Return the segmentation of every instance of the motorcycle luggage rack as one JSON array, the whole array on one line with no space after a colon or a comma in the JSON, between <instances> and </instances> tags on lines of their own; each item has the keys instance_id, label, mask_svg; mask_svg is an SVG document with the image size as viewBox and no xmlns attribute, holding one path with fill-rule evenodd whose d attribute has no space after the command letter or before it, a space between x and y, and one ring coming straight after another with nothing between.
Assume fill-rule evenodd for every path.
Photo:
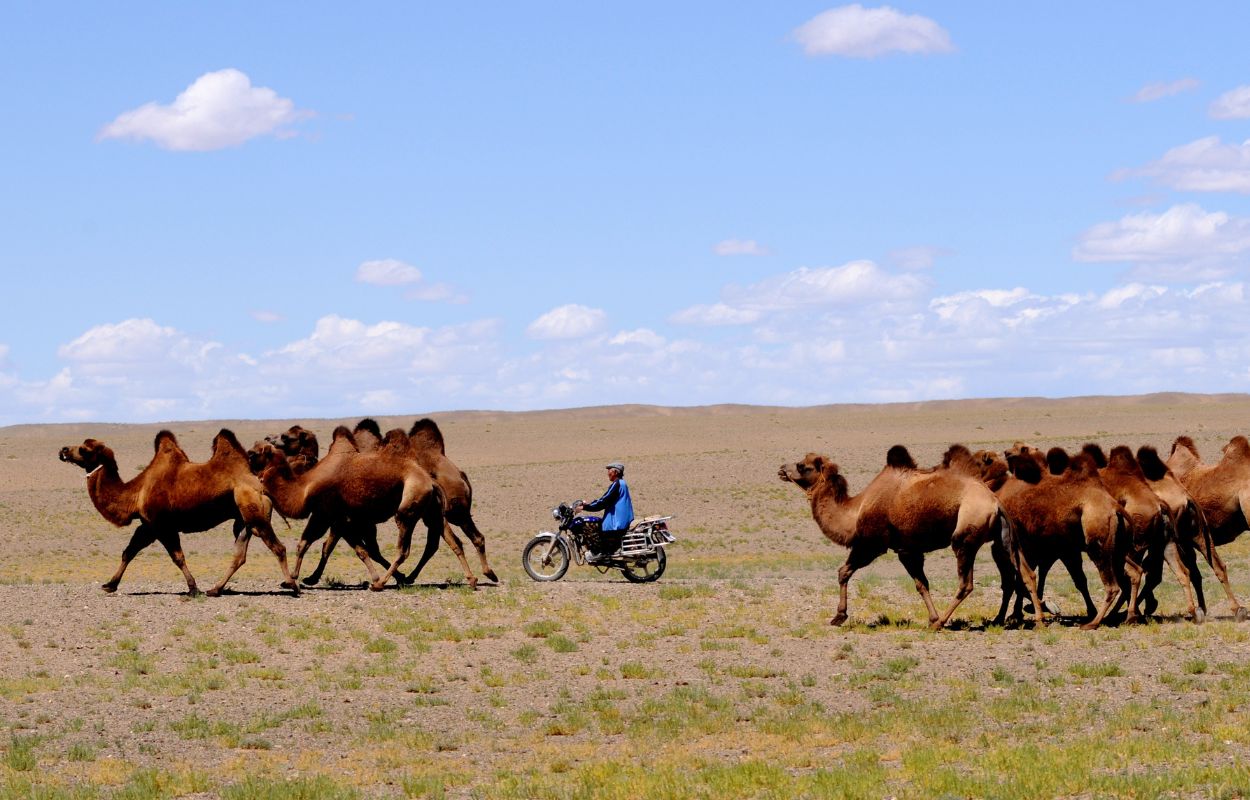
<instances>
[{"instance_id":1,"label":"motorcycle luggage rack","mask_svg":"<svg viewBox=\"0 0 1250 800\"><path fill-rule=\"evenodd\" d=\"M648 537L644 534L636 533L628 533L623 537L620 548L621 555L627 557L649 555L654 551L654 546L648 541Z\"/></svg>"}]
</instances>

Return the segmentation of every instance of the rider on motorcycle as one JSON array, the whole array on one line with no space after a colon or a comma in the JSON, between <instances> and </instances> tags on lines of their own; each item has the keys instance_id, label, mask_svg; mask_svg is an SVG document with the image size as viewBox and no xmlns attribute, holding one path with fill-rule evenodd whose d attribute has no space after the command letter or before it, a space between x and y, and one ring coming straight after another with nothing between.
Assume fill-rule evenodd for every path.
<instances>
[{"instance_id":1,"label":"rider on motorcycle","mask_svg":"<svg viewBox=\"0 0 1250 800\"><path fill-rule=\"evenodd\" d=\"M578 501L583 510L594 511L604 510L599 541L593 550L587 553L588 560L592 561L603 555L609 555L619 548L624 534L633 521L634 515L629 489L623 477L625 469L623 462L612 462L605 467L608 471L609 487L601 497L593 502Z\"/></svg>"}]
</instances>

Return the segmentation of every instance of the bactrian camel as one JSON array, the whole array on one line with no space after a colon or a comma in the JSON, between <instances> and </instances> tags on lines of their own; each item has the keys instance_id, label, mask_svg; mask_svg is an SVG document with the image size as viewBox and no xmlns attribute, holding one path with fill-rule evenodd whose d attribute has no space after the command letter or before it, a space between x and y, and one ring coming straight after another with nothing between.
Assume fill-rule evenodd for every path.
<instances>
[{"instance_id":1,"label":"bactrian camel","mask_svg":"<svg viewBox=\"0 0 1250 800\"><path fill-rule=\"evenodd\" d=\"M288 569L285 548L270 527L271 504L257 478L249 471L246 454L232 432L223 428L214 438L212 457L206 462L192 463L171 432L163 430L155 436L153 460L131 481L122 481L113 451L102 442L89 438L80 445L61 448L59 459L86 469L88 493L95 507L106 520L120 527L138 521L138 525L123 552L118 570L102 588L107 592L115 592L130 561L155 540L161 543L184 575L190 595L198 594L195 580L187 566L180 542L180 533L204 531L231 520L237 532L232 561L225 575L207 594L217 596L245 560L251 534L259 535L279 561L283 576L282 587L294 590L298 588Z\"/></svg>"},{"instance_id":2,"label":"bactrian camel","mask_svg":"<svg viewBox=\"0 0 1250 800\"><path fill-rule=\"evenodd\" d=\"M1230 543L1247 529L1250 518L1250 441L1241 435L1233 437L1223 448L1221 461L1209 465L1203 463L1193 440L1187 436L1180 436L1175 440L1167 465L1181 482L1194 500L1205 519L1213 544L1217 546ZM1204 553L1227 593L1235 619L1242 620L1248 615L1230 589L1224 564L1212 547L1209 553Z\"/></svg>"},{"instance_id":3,"label":"bactrian camel","mask_svg":"<svg viewBox=\"0 0 1250 800\"><path fill-rule=\"evenodd\" d=\"M462 543L449 526L454 525L462 529L473 543L479 557L483 573L490 581L498 582L498 577L487 561L485 538L472 518L472 487L467 475L446 456L444 439L437 424L432 419L424 418L415 422L408 433L409 453L431 476L440 486L446 501L444 539L460 563L467 582L472 587L476 587L478 579L469 567ZM360 421L352 432L355 442L361 452L368 452L381 446L382 435L376 420L367 418ZM315 570L304 581L310 586L319 580L338 537L332 530L323 545L321 559ZM403 576L401 580L410 581L411 576Z\"/></svg>"},{"instance_id":4,"label":"bactrian camel","mask_svg":"<svg viewBox=\"0 0 1250 800\"><path fill-rule=\"evenodd\" d=\"M417 575L436 550L444 528L443 515L444 501L442 493L427 472L408 457L406 437L402 431L392 431L378 451L367 453L331 449L327 456L311 469L298 476L293 473L284 453L266 442L254 449L253 461L261 467L260 479L279 511L290 518L314 517L343 531L353 530L353 526L375 525L393 517L399 530L397 555L384 574L371 580L370 589L381 591L409 555L413 530L418 521L425 522L427 533L425 549L412 574ZM365 558L366 565L374 577L370 559Z\"/></svg>"},{"instance_id":5,"label":"bactrian camel","mask_svg":"<svg viewBox=\"0 0 1250 800\"><path fill-rule=\"evenodd\" d=\"M812 514L822 533L835 543L850 549L846 560L839 570L839 606L831 625L841 625L848 617L848 584L854 572L866 566L888 550L894 550L911 577L926 606L931 627L941 629L972 590L974 558L982 544L990 542L1005 587L1012 584L1013 568L1003 541L1011 539L1010 524L999 502L983 484L965 473L952 469L918 470L905 448L896 445L887 453L887 465L860 494L852 496L837 464L824 456L809 452L801 461L780 466L779 477L803 489L809 501ZM928 581L923 569L925 553L949 547L955 552L960 586L951 605L940 617L930 596Z\"/></svg>"}]
</instances>

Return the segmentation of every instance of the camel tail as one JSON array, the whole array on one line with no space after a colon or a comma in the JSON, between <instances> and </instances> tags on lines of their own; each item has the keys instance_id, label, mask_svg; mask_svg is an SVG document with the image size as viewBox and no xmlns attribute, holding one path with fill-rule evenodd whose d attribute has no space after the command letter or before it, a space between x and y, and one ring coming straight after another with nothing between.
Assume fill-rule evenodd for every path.
<instances>
[{"instance_id":1,"label":"camel tail","mask_svg":"<svg viewBox=\"0 0 1250 800\"><path fill-rule=\"evenodd\" d=\"M1017 547L1014 529L1009 517L1001 505L997 511L998 528L998 532L1000 540L1007 552L1014 556Z\"/></svg>"}]
</instances>

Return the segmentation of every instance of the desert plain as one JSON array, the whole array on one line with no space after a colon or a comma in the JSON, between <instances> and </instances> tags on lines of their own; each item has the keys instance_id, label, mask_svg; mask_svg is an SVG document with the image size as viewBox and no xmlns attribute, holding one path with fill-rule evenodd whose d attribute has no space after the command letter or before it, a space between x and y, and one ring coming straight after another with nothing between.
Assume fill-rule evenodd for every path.
<instances>
[{"instance_id":1,"label":"desert plain","mask_svg":"<svg viewBox=\"0 0 1250 800\"><path fill-rule=\"evenodd\" d=\"M891 554L854 576L848 625L831 628L842 551L821 536L800 490L777 479L777 466L813 450L832 456L857 492L877 473L891 444L904 443L920 465L937 463L950 442L1000 450L1018 439L1046 446L1153 444L1166 456L1176 435L1189 434L1209 462L1232 435L1250 433L1250 396L1169 394L1118 398L1012 399L799 408L625 406L527 413L463 412L436 414L450 455L474 482L474 512L501 582L471 589L445 545L411 587L370 593L361 564L345 546L333 555L323 584L294 595L281 589L277 562L258 540L223 597L187 597L182 577L158 545L133 561L116 595L101 591L129 537L95 513L80 469L57 461L58 448L96 437L114 448L124 479L148 463L155 432L168 427L194 460L206 459L216 430L230 427L245 444L299 421L327 441L338 420L218 421L148 425L72 424L0 427L0 797L76 798L1087 797L1244 797L1250 788L1250 623L1235 621L1210 569L1202 571L1209 616L1201 626L1186 620L1177 581L1165 573L1158 616L1146 624L1078 630L1079 599L1060 570L1046 589L1062 614L1043 630L997 628L998 578L987 550L977 559L977 586L946 631L931 632L913 584ZM533 583L520 568L520 550L560 501L597 496L604 486L604 463L623 460L638 514L675 514L667 571L658 582L638 585L577 565L559 583ZM182 537L190 567L203 588L216 580L228 563L233 536L224 527ZM1236 594L1250 599L1250 535L1222 548ZM954 594L954 559L940 551L926 565L939 608ZM273 517L276 530L290 548L302 527ZM415 415L377 418L384 428L410 425ZM384 552L394 552L393 530L381 528Z\"/></svg>"}]
</instances>

